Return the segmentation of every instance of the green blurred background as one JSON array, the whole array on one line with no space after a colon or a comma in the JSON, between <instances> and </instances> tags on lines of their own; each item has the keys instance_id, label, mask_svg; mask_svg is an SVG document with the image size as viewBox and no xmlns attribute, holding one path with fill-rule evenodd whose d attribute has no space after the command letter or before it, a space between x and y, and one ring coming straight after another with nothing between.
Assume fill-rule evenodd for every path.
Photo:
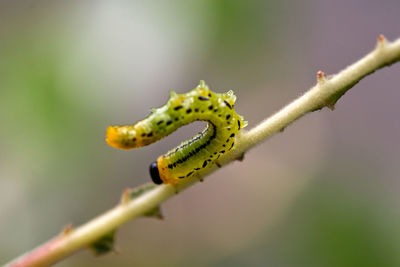
<instances>
[{"instance_id":1,"label":"green blurred background","mask_svg":"<svg viewBox=\"0 0 400 267\"><path fill-rule=\"evenodd\" d=\"M202 123L185 127L170 137L151 146L131 151L116 150L106 145L104 138L106 126L114 124L130 124L147 116L150 108L164 105L170 89L185 92L195 87L200 79L204 79L214 91L222 92L233 89L238 97L235 109L249 121L249 128L304 92L315 83L315 75L318 70L333 74L363 56L374 47L378 34L383 33L390 41L400 36L399 1L345 1L238 1L211 0L205 1L19 1L1 0L0 9L0 265L54 236L67 224L79 225L116 205L123 190L149 181L148 166L155 158L202 128ZM116 240L120 253L94 258L89 251L79 252L56 266L371 266L400 266L400 203L400 153L399 84L400 64L382 70L363 80L340 100L334 113L325 109L302 118L284 131L247 153L243 163L237 162L213 174L211 178L178 195L163 205L166 220L137 219L119 229Z\"/></svg>"}]
</instances>

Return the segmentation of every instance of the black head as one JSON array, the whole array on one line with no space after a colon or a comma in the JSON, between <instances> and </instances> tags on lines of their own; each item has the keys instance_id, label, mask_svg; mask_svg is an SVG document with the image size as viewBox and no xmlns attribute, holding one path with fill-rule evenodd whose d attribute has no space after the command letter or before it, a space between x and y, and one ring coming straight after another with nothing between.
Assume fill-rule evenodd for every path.
<instances>
[{"instance_id":1,"label":"black head","mask_svg":"<svg viewBox=\"0 0 400 267\"><path fill-rule=\"evenodd\" d=\"M162 184L163 182L160 177L158 168L157 163L158 162L153 162L152 164L151 162L150 169L149 167L151 177L153 182L156 184Z\"/></svg>"}]
</instances>

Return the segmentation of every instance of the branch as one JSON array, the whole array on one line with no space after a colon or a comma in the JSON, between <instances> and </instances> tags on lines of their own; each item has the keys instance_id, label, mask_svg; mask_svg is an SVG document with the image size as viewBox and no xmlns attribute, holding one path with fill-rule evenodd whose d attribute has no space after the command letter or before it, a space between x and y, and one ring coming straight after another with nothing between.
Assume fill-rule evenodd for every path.
<instances>
[{"instance_id":1,"label":"branch","mask_svg":"<svg viewBox=\"0 0 400 267\"><path fill-rule=\"evenodd\" d=\"M23 266L47 266L60 260L81 249L88 247L95 248L97 253L109 251L113 244L113 234L118 227L131 219L141 216L160 216L159 209L160 204L176 194L207 176L218 169L215 165L199 173L196 178L186 179L174 186L164 184L159 186L151 185L146 185L133 190L126 190L122 196L121 203L114 208L83 225L75 229L68 227L58 236L6 265L10 267ZM241 159L244 153L270 136L282 130L291 123L307 113L327 107L333 110L335 104L341 96L367 75L381 68L400 61L400 39L391 43L386 40L383 35L380 35L375 49L358 61L335 75L328 77L320 70L317 74L317 84L303 95L249 131L242 130L237 136L235 150L221 158L221 165L225 165L237 159Z\"/></svg>"}]
</instances>

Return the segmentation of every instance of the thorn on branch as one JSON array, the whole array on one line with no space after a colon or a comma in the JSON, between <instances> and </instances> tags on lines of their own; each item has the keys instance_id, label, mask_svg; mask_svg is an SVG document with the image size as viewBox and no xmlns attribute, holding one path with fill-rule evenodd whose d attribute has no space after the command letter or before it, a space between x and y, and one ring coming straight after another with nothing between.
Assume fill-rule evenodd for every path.
<instances>
[{"instance_id":1,"label":"thorn on branch","mask_svg":"<svg viewBox=\"0 0 400 267\"><path fill-rule=\"evenodd\" d=\"M63 236L69 235L73 230L74 229L72 224L69 224L63 228L61 234Z\"/></svg>"},{"instance_id":2,"label":"thorn on branch","mask_svg":"<svg viewBox=\"0 0 400 267\"><path fill-rule=\"evenodd\" d=\"M131 197L132 189L128 188L126 188L123 192L123 194L121 196L120 203L121 205L125 205L128 204L131 199Z\"/></svg>"},{"instance_id":3,"label":"thorn on branch","mask_svg":"<svg viewBox=\"0 0 400 267\"><path fill-rule=\"evenodd\" d=\"M387 42L387 41L384 35L382 34L381 33L378 37L377 44L376 48L378 49L382 49L386 46Z\"/></svg>"},{"instance_id":4,"label":"thorn on branch","mask_svg":"<svg viewBox=\"0 0 400 267\"><path fill-rule=\"evenodd\" d=\"M115 236L116 230L113 230L104 235L97 240L93 243L88 246L96 256L98 256L103 255L107 253L112 252L118 253L118 249L115 248Z\"/></svg>"},{"instance_id":5,"label":"thorn on branch","mask_svg":"<svg viewBox=\"0 0 400 267\"><path fill-rule=\"evenodd\" d=\"M335 105L333 104L327 104L326 107L327 107L332 111L336 110L335 109Z\"/></svg>"},{"instance_id":6,"label":"thorn on branch","mask_svg":"<svg viewBox=\"0 0 400 267\"><path fill-rule=\"evenodd\" d=\"M321 85L325 83L326 81L326 77L324 72L320 71L318 71L317 74L317 81L319 85Z\"/></svg>"},{"instance_id":7,"label":"thorn on branch","mask_svg":"<svg viewBox=\"0 0 400 267\"><path fill-rule=\"evenodd\" d=\"M245 153L244 152L235 159L241 162L245 159L244 158Z\"/></svg>"},{"instance_id":8,"label":"thorn on branch","mask_svg":"<svg viewBox=\"0 0 400 267\"><path fill-rule=\"evenodd\" d=\"M113 249L112 247L112 252L118 255L121 254L121 249L118 247L114 245Z\"/></svg>"},{"instance_id":9,"label":"thorn on branch","mask_svg":"<svg viewBox=\"0 0 400 267\"><path fill-rule=\"evenodd\" d=\"M159 211L154 217L158 219L163 220L165 218L164 214L163 214L161 209L159 209Z\"/></svg>"},{"instance_id":10,"label":"thorn on branch","mask_svg":"<svg viewBox=\"0 0 400 267\"><path fill-rule=\"evenodd\" d=\"M164 215L162 211L160 206L157 206L155 209L151 210L150 211L143 214L143 215L147 217L151 217L162 220L164 219Z\"/></svg>"}]
</instances>

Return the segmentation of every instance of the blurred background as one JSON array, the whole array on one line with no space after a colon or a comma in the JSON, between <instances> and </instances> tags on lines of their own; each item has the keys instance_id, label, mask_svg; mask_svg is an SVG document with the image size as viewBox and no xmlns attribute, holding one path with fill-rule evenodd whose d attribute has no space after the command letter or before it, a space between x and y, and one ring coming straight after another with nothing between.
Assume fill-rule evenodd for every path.
<instances>
[{"instance_id":1,"label":"blurred background","mask_svg":"<svg viewBox=\"0 0 400 267\"><path fill-rule=\"evenodd\" d=\"M248 120L250 128L303 93L314 84L317 70L333 74L357 60L374 48L378 34L383 33L390 41L400 37L399 1L338 0L334 1L247 1L233 0L181 1L23 1L0 0L0 265L57 235L66 224L80 225L116 205L123 190L150 181L147 166L160 155L200 130L205 125L198 123L184 127L171 136L153 145L136 150L124 151L108 147L104 140L106 126L118 124L130 124L147 116L151 108L164 105L171 89L183 93L195 87L202 78L218 93L233 89L237 96L236 110ZM81 251L56 266L382 266L400 266L400 174L399 64L379 71L361 81L338 102L334 113L326 109L308 115L246 154L244 162L237 162L215 173L208 179L171 199L163 205L165 221L143 218L127 223L117 231L117 244L121 253L95 257L88 251Z\"/></svg>"}]
</instances>

